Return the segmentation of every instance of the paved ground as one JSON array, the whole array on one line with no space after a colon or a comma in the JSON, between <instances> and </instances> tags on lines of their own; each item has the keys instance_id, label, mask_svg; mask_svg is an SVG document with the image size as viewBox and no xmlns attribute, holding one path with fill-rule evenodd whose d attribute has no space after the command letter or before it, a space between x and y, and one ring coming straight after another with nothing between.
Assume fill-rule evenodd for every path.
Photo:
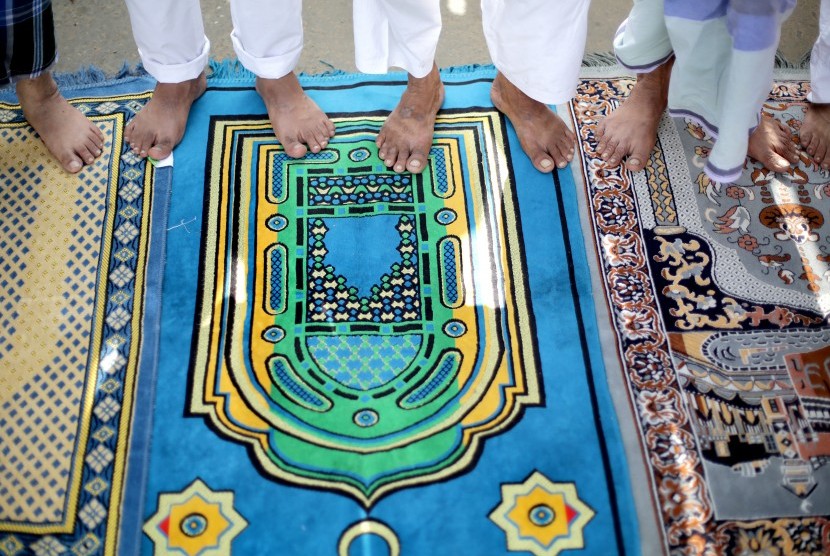
<instances>
[{"instance_id":1,"label":"paved ground","mask_svg":"<svg viewBox=\"0 0 830 556\"><path fill-rule=\"evenodd\" d=\"M124 3L118 0L53 0L61 60L58 67L59 71L73 71L84 65L94 65L113 73L126 61L134 64L139 61L131 33ZM351 2L340 0L304 0L305 44L298 71L316 73L333 68L354 71ZM441 0L444 23L437 59L440 67L476 63L489 63L489 57L481 30L479 0ZM786 24L782 35L781 50L789 60L798 60L809 50L816 36L819 0L800 0L795 12ZM630 0L593 0L591 9L587 52L609 52L614 31L626 15L631 4ZM212 56L221 59L234 56L229 37L231 27L228 0L201 0L206 32L212 44Z\"/></svg>"}]
</instances>

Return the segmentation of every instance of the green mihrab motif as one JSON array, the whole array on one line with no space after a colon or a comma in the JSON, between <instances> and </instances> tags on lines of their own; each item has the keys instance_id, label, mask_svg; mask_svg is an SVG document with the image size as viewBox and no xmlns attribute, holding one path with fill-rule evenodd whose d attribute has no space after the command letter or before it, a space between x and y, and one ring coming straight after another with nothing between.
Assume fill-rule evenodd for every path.
<instances>
[{"instance_id":1,"label":"green mihrab motif","mask_svg":"<svg viewBox=\"0 0 830 556\"><path fill-rule=\"evenodd\" d=\"M504 152L503 130L495 112L453 113L439 120L428 166L422 174L395 174L380 162L374 142L381 118L338 118L336 136L324 151L291 160L274 139L266 120L215 119L211 152L203 275L191 408L208 416L223 434L253 445L257 463L268 473L294 483L343 491L367 505L394 489L448 478L470 466L483 438L509 426L523 406L540 402L531 315L523 274L514 191Z\"/></svg>"}]
</instances>

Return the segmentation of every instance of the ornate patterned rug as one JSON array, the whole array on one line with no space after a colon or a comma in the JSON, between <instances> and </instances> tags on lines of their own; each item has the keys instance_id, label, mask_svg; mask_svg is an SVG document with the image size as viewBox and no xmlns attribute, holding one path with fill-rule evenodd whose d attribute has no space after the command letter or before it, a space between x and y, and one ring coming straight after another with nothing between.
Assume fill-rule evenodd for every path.
<instances>
[{"instance_id":1,"label":"ornate patterned rug","mask_svg":"<svg viewBox=\"0 0 830 556\"><path fill-rule=\"evenodd\" d=\"M673 553L718 554L827 554L830 549L830 298L830 174L817 168L807 156L784 176L766 171L760 164L748 162L741 178L733 184L712 184L702 172L709 146L704 132L691 121L663 119L657 146L645 171L636 175L604 167L596 153L594 134L598 120L621 102L634 82L609 69L583 80L570 114L581 145L586 237L596 252L592 259L598 313L612 325L602 346L632 469L643 468L638 499L642 530L656 531L642 538ZM776 83L765 109L797 134L810 83L792 76Z\"/></svg>"},{"instance_id":2,"label":"ornate patterned rug","mask_svg":"<svg viewBox=\"0 0 830 556\"><path fill-rule=\"evenodd\" d=\"M403 76L323 75L303 79L304 88L337 123L337 135L323 152L296 161L287 157L273 135L251 77L226 65L210 78L208 91L194 106L185 140L177 150L167 245L172 254L166 266L159 376L144 512L142 554L334 554L348 555L561 553L580 549L593 554L636 552L638 533L625 459L604 375L577 206L577 190L569 170L552 176L536 172L521 151L512 129L489 102L490 69L464 69L446 72L447 99L439 119L428 169L421 175L396 175L378 160L374 138L404 88Z\"/></svg>"},{"instance_id":3,"label":"ornate patterned rug","mask_svg":"<svg viewBox=\"0 0 830 556\"><path fill-rule=\"evenodd\" d=\"M427 170L419 176L391 174L377 159L373 138L405 87L402 76L327 75L302 78L307 92L336 120L338 135L324 152L298 160L287 158L273 136L250 75L224 64L210 78L208 91L195 105L172 173L138 163L122 146L122 125L148 97L152 82L134 78L68 91L109 137L102 161L71 180L55 169L12 103L0 104L0 402L0 554L338 554L342 555L473 554L823 554L830 545L828 478L830 299L828 260L829 177L804 161L787 176L775 176L750 163L737 183L719 187L702 177L707 137L684 121L664 120L648 171L637 176L603 168L593 151L596 120L620 102L633 82L609 69L583 81L574 104L558 108L581 137L581 163L549 176L536 173L521 151L512 128L489 103L492 68L462 68L444 72L447 92ZM768 110L797 131L808 85L791 78L775 88Z\"/></svg>"},{"instance_id":4,"label":"ornate patterned rug","mask_svg":"<svg viewBox=\"0 0 830 556\"><path fill-rule=\"evenodd\" d=\"M126 151L121 141L125 123L148 98L148 79L129 78L85 87L66 87L66 96L104 132L106 139L103 156L75 176L69 175L54 161L8 94L0 95L0 554L98 554L115 552L120 523L138 520L125 485L135 480L146 441L144 433L153 388L161 289L164 229L171 168L155 170Z\"/></svg>"}]
</instances>

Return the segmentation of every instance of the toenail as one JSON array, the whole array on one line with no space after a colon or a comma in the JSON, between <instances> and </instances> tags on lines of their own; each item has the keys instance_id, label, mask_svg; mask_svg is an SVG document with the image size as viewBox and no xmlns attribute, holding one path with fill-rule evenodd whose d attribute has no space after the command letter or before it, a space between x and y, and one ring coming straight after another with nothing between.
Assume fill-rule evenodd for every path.
<instances>
[{"instance_id":1,"label":"toenail","mask_svg":"<svg viewBox=\"0 0 830 556\"><path fill-rule=\"evenodd\" d=\"M553 162L549 159L544 159L540 161L540 166L541 166L546 169L552 166Z\"/></svg>"},{"instance_id":2,"label":"toenail","mask_svg":"<svg viewBox=\"0 0 830 556\"><path fill-rule=\"evenodd\" d=\"M566 167L567 165L567 163L566 162L562 162L558 164L558 168L560 168L561 169Z\"/></svg>"},{"instance_id":3,"label":"toenail","mask_svg":"<svg viewBox=\"0 0 830 556\"><path fill-rule=\"evenodd\" d=\"M421 164L419 160L414 160L410 162L410 164L411 166L417 168L421 166Z\"/></svg>"}]
</instances>

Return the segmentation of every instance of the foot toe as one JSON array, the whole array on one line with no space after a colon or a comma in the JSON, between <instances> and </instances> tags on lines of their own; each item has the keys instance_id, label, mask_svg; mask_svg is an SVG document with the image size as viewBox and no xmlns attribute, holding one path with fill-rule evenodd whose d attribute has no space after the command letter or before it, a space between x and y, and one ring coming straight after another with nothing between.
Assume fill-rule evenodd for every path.
<instances>
[{"instance_id":1,"label":"foot toe","mask_svg":"<svg viewBox=\"0 0 830 556\"><path fill-rule=\"evenodd\" d=\"M102 144L105 138L103 133L98 127L93 124L90 125L90 130L93 137L97 138L98 142Z\"/></svg>"},{"instance_id":2,"label":"foot toe","mask_svg":"<svg viewBox=\"0 0 830 556\"><path fill-rule=\"evenodd\" d=\"M401 173L405 171L411 154L407 151L399 150L398 155L392 167L396 173Z\"/></svg>"},{"instance_id":3,"label":"foot toe","mask_svg":"<svg viewBox=\"0 0 830 556\"><path fill-rule=\"evenodd\" d=\"M285 151L291 158L302 158L307 152L306 146L299 142L295 142L287 145L284 145Z\"/></svg>"},{"instance_id":4,"label":"foot toe","mask_svg":"<svg viewBox=\"0 0 830 556\"><path fill-rule=\"evenodd\" d=\"M631 171L638 172L644 169L649 156L648 153L640 152L632 152L629 156L626 162L626 168Z\"/></svg>"},{"instance_id":5,"label":"foot toe","mask_svg":"<svg viewBox=\"0 0 830 556\"><path fill-rule=\"evenodd\" d=\"M384 160L384 164L388 167L392 167L396 162L398 158L398 152L396 148L392 146L390 146L383 150L385 151L381 158Z\"/></svg>"},{"instance_id":6,"label":"foot toe","mask_svg":"<svg viewBox=\"0 0 830 556\"><path fill-rule=\"evenodd\" d=\"M157 143L150 148L141 152L145 152L145 156L149 156L156 160L162 160L168 157L172 152L172 143L166 141L162 141Z\"/></svg>"},{"instance_id":7,"label":"foot toe","mask_svg":"<svg viewBox=\"0 0 830 556\"><path fill-rule=\"evenodd\" d=\"M814 158L816 162L826 169L827 165L830 161L827 158L829 154L828 150L825 144L819 142L815 149Z\"/></svg>"},{"instance_id":8,"label":"foot toe","mask_svg":"<svg viewBox=\"0 0 830 556\"><path fill-rule=\"evenodd\" d=\"M78 172L82 169L83 165L82 161L77 155L73 154L66 154L61 157L60 160L62 167L69 172L74 174Z\"/></svg>"},{"instance_id":9,"label":"foot toe","mask_svg":"<svg viewBox=\"0 0 830 556\"><path fill-rule=\"evenodd\" d=\"M610 140L605 143L604 149L600 150L600 157L604 160L610 162L610 158L615 155L618 150L620 150L620 143L615 140ZM617 159L618 159L616 163L619 163L620 156L618 154Z\"/></svg>"},{"instance_id":10,"label":"foot toe","mask_svg":"<svg viewBox=\"0 0 830 556\"><path fill-rule=\"evenodd\" d=\"M425 156L418 154L410 157L406 165L407 170L413 173L419 173L423 171L425 167Z\"/></svg>"},{"instance_id":11,"label":"foot toe","mask_svg":"<svg viewBox=\"0 0 830 556\"><path fill-rule=\"evenodd\" d=\"M609 167L615 167L622 163L623 159L630 154L630 150L627 145L617 144L616 146L605 159Z\"/></svg>"},{"instance_id":12,"label":"foot toe","mask_svg":"<svg viewBox=\"0 0 830 556\"><path fill-rule=\"evenodd\" d=\"M544 173L548 173L552 172L555 166L554 160L546 153L543 153L533 159L533 163L536 169Z\"/></svg>"}]
</instances>

